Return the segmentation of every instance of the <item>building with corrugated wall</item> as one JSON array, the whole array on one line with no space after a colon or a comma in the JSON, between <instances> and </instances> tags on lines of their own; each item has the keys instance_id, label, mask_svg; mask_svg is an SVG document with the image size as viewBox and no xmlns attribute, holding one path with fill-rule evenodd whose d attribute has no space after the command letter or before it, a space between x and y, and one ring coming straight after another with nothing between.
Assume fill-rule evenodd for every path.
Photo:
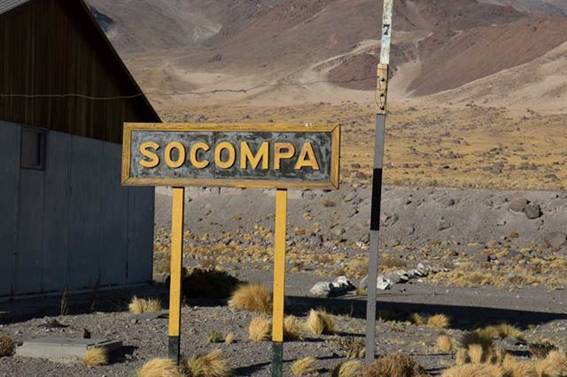
<instances>
[{"instance_id":1,"label":"building with corrugated wall","mask_svg":"<svg viewBox=\"0 0 567 377\"><path fill-rule=\"evenodd\" d=\"M121 187L120 182L122 126L124 122L160 122L159 117L96 22L84 0L0 0L0 300L24 295L134 285L151 281L154 202L154 189Z\"/></svg>"}]
</instances>

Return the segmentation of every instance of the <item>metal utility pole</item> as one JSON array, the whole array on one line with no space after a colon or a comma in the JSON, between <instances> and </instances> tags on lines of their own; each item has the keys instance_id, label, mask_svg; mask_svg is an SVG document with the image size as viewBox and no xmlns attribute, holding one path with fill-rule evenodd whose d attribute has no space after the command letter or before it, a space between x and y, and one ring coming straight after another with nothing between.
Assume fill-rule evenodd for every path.
<instances>
[{"instance_id":1,"label":"metal utility pole","mask_svg":"<svg viewBox=\"0 0 567 377\"><path fill-rule=\"evenodd\" d=\"M369 261L369 267L367 283L367 320L366 343L366 363L373 363L376 351L376 327L377 281L379 254L379 237L383 171L383 165L387 100L388 78L392 29L393 0L384 0L381 52L380 59L377 70L377 83L376 102L377 108L376 117L375 150L371 205L370 234Z\"/></svg>"}]
</instances>

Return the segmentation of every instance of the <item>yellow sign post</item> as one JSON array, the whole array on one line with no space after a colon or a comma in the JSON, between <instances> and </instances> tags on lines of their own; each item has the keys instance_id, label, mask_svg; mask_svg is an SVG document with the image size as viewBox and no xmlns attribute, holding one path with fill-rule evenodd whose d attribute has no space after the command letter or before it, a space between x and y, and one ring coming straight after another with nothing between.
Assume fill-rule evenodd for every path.
<instances>
[{"instance_id":1,"label":"yellow sign post","mask_svg":"<svg viewBox=\"0 0 567 377\"><path fill-rule=\"evenodd\" d=\"M180 340L181 318L182 280L183 250L183 230L184 226L185 188L175 187L172 190L172 209L171 232L171 249L170 272L170 288L169 311L169 324L168 328L169 338L169 358L178 362L180 359Z\"/></svg>"},{"instance_id":2,"label":"yellow sign post","mask_svg":"<svg viewBox=\"0 0 567 377\"><path fill-rule=\"evenodd\" d=\"M282 377L284 329L284 309L285 287L286 257L287 200L287 189L278 189L276 193L275 220L274 243L274 261L273 284L273 328L272 332L273 352L273 356L272 365L273 369L272 376Z\"/></svg>"},{"instance_id":3,"label":"yellow sign post","mask_svg":"<svg viewBox=\"0 0 567 377\"><path fill-rule=\"evenodd\" d=\"M122 183L126 185L149 186L173 186L171 237L171 260L169 314L169 357L179 363L180 359L183 240L186 186L215 186L276 189L274 247L273 312L273 363L272 376L283 377L284 311L286 256L287 189L337 189L339 184L340 130L339 126L226 124L150 124L126 123L124 129L122 168Z\"/></svg>"}]
</instances>

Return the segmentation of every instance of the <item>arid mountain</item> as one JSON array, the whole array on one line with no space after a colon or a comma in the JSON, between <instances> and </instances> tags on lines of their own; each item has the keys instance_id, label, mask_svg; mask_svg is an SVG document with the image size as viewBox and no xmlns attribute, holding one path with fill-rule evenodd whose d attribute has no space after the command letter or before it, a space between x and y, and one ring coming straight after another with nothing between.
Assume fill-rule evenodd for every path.
<instances>
[{"instance_id":1,"label":"arid mountain","mask_svg":"<svg viewBox=\"0 0 567 377\"><path fill-rule=\"evenodd\" d=\"M356 91L374 89L374 73L379 47L378 33L381 17L381 6L374 0L233 0L229 1L193 0L130 0L117 2L112 0L90 0L96 16L146 89L154 97L185 100L189 98L205 103L210 100L217 102L280 98L286 98L303 102L307 100L328 100L356 96ZM550 53L567 41L567 3L562 0L399 0L395 3L394 40L392 63L395 95L404 98L430 95L465 86L471 83L532 62L547 54L561 60L565 55Z\"/></svg>"},{"instance_id":2,"label":"arid mountain","mask_svg":"<svg viewBox=\"0 0 567 377\"><path fill-rule=\"evenodd\" d=\"M567 2L563 0L480 0L486 3L513 7L519 11L532 14L541 15L567 16Z\"/></svg>"}]
</instances>

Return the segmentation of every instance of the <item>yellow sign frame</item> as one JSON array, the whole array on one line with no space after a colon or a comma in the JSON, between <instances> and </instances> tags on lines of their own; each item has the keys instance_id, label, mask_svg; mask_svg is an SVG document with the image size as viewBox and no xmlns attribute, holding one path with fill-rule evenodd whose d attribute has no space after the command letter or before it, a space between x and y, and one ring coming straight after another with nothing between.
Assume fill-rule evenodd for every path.
<instances>
[{"instance_id":1,"label":"yellow sign frame","mask_svg":"<svg viewBox=\"0 0 567 377\"><path fill-rule=\"evenodd\" d=\"M340 169L340 125L300 125L278 124L239 124L205 123L125 123L123 134L122 175L121 180L123 185L138 186L158 186L185 187L189 186L208 187L228 187L266 189L338 189L340 179L339 175ZM330 180L322 182L279 180L268 179L264 180L254 179L206 179L184 178L136 178L128 176L130 172L132 135L132 131L197 131L228 132L232 131L247 132L331 133L332 137L331 154L331 163Z\"/></svg>"}]
</instances>

